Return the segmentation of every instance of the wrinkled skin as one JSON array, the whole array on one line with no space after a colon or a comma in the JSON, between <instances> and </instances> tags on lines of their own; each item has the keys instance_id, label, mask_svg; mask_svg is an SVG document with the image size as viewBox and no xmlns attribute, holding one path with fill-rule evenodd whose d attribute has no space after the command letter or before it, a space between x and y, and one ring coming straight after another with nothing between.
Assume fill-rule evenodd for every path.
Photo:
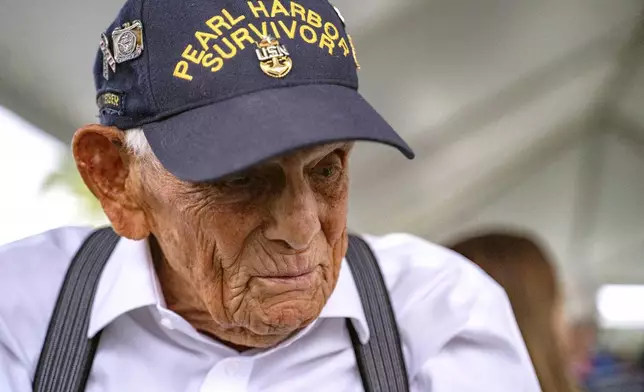
<instances>
[{"instance_id":1,"label":"wrinkled skin","mask_svg":"<svg viewBox=\"0 0 644 392\"><path fill-rule=\"evenodd\" d=\"M188 320L196 329L240 350L250 347L270 347L282 341L317 318L335 286L347 244L346 224L348 183L347 164L351 143L341 143L308 148L264 163L218 182L197 184L180 181L154 162L140 161L124 148L124 133L118 129L94 125L77 130L73 142L73 150L78 169L86 184L98 199L117 233L133 240L149 238L156 269L169 308Z\"/></svg>"}]
</instances>

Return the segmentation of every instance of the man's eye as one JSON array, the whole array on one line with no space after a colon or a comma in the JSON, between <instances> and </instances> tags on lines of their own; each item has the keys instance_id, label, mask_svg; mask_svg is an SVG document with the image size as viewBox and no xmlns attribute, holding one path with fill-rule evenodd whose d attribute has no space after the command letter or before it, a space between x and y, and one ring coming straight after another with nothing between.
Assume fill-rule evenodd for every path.
<instances>
[{"instance_id":1,"label":"man's eye","mask_svg":"<svg viewBox=\"0 0 644 392\"><path fill-rule=\"evenodd\" d=\"M230 187L237 188L245 187L250 185L253 181L253 177L245 175L241 176L236 176L226 180L224 182L225 185Z\"/></svg>"},{"instance_id":2,"label":"man's eye","mask_svg":"<svg viewBox=\"0 0 644 392\"><path fill-rule=\"evenodd\" d=\"M316 176L326 179L331 179L337 176L340 171L340 170L337 166L337 165L330 164L326 164L324 165L319 165L315 167L313 171Z\"/></svg>"},{"instance_id":3,"label":"man's eye","mask_svg":"<svg viewBox=\"0 0 644 392\"><path fill-rule=\"evenodd\" d=\"M323 177L331 177L335 174L336 168L331 166L327 166L329 167L325 167L321 168L320 173Z\"/></svg>"}]
</instances>

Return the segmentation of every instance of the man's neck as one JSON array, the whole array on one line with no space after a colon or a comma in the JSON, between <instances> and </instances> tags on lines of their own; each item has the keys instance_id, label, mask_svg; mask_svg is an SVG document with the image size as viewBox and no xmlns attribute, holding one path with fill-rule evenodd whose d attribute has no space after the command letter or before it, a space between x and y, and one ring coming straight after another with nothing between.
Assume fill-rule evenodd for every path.
<instances>
[{"instance_id":1,"label":"man's neck","mask_svg":"<svg viewBox=\"0 0 644 392\"><path fill-rule=\"evenodd\" d=\"M157 239L152 234L149 238L149 244L154 266L168 309L178 314L191 324L197 331L239 352L253 348L235 344L219 338L214 332L216 328L216 323L212 318L202 301L192 288L191 284L183 279L174 271L170 267L165 258Z\"/></svg>"}]
</instances>

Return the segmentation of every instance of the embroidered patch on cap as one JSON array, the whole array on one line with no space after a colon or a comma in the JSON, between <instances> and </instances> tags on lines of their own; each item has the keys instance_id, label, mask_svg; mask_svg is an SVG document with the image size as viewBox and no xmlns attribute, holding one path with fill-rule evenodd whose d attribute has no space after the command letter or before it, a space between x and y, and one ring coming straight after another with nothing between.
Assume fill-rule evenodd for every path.
<instances>
[{"instance_id":1,"label":"embroidered patch on cap","mask_svg":"<svg viewBox=\"0 0 644 392\"><path fill-rule=\"evenodd\" d=\"M121 116L124 114L124 101L125 97L123 93L112 91L108 91L110 92L105 92L99 95L97 99L97 105L101 113L118 115Z\"/></svg>"},{"instance_id":2,"label":"embroidered patch on cap","mask_svg":"<svg viewBox=\"0 0 644 392\"><path fill-rule=\"evenodd\" d=\"M184 48L173 57L180 57L173 69L173 77L190 82L196 77L203 78L207 75L201 68L208 69L212 74L222 72L226 64L235 61L238 55L251 45L255 48L262 72L274 78L283 78L288 74L292 77L295 68L299 69L299 64L293 64L293 59L300 58L294 54L305 53L312 54L312 48L327 54L331 62L352 55L352 46L344 29L344 21L339 11L334 9L322 14L295 1L287 3L280 0L274 0L271 5L264 1L253 1L239 2L234 11L222 9L216 14L206 13L201 26L189 35L190 40L179 46ZM326 59L320 58L320 64L326 64ZM357 68L357 58L352 56Z\"/></svg>"}]
</instances>

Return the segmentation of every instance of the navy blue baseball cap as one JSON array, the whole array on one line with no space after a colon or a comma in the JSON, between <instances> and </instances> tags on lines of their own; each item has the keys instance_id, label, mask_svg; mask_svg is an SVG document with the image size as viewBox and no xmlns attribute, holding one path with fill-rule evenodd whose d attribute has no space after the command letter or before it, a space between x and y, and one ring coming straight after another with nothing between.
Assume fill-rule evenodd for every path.
<instances>
[{"instance_id":1,"label":"navy blue baseball cap","mask_svg":"<svg viewBox=\"0 0 644 392\"><path fill-rule=\"evenodd\" d=\"M247 168L263 161L304 147L333 142L355 140L373 141L394 146L410 159L414 156L412 150L390 126L358 93L358 62L352 40L345 30L344 19L338 10L325 0L275 0L253 1L231 0L128 0L115 20L101 36L94 72L101 123L124 130L141 127L154 153L164 167L175 176L185 181L211 181Z\"/></svg>"}]
</instances>

